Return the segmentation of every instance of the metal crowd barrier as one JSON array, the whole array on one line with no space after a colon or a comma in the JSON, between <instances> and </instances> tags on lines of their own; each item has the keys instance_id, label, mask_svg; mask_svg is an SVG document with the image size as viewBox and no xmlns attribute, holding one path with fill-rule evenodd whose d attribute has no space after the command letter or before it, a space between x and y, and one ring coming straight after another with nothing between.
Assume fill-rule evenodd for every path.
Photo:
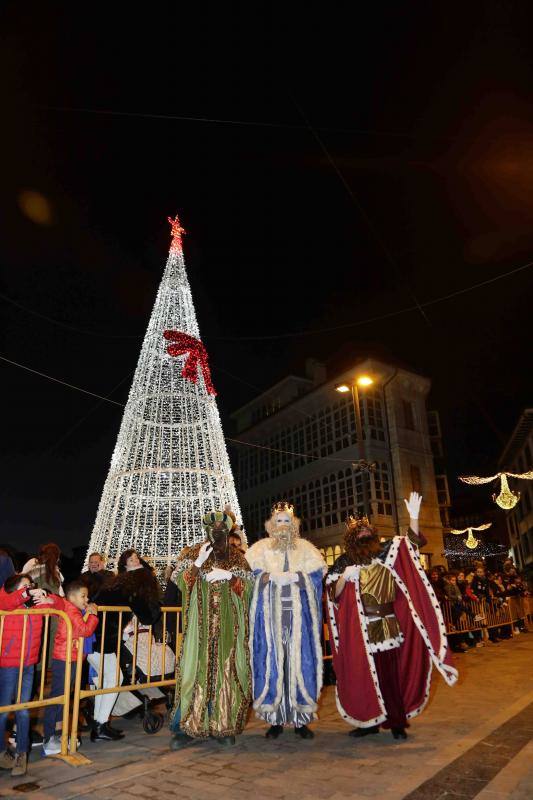
<instances>
[{"instance_id":1,"label":"metal crowd barrier","mask_svg":"<svg viewBox=\"0 0 533 800\"><path fill-rule=\"evenodd\" d=\"M159 676L152 676L152 652L154 643L153 626L140 626L136 617L133 625L132 683L121 684L121 653L123 645L123 615L132 613L128 606L99 606L98 610L102 615L101 625L96 629L96 638L99 645L93 650L100 655L96 688L82 688L84 638L78 639L69 745L69 716L71 707L70 692L72 665L69 657L66 661L63 694L53 697L44 698L47 662L47 653L50 636L50 619L53 615L65 621L67 633L66 652L72 653L72 624L65 612L52 608L33 608L10 611L0 611L0 652L2 646L5 616L15 615L24 617L16 701L10 705L0 706L0 713L10 713L18 710L43 708L52 705L62 705L61 758L74 765L89 762L77 752L77 733L81 700L106 694L174 686L182 635L180 628L182 607L162 606L162 621L158 626L161 633L161 671ZM445 600L441 605L448 634L461 633L508 625L512 636L514 624L520 619L529 620L533 615L533 598L509 598L505 604L499 604L493 601L468 601L463 604L465 610L459 616L452 614L452 604ZM25 702L20 702L25 653L28 637L28 619L31 615L44 617L43 621L41 666L39 682L38 699ZM114 686L103 687L104 675L104 651L105 633L111 613L118 615L116 660ZM148 634L147 672L141 677L137 671L139 632ZM167 635L171 633L168 618L175 614L175 623L171 622L175 657L174 675L166 679ZM328 629L324 624L323 633L324 661L331 660Z\"/></svg>"},{"instance_id":2,"label":"metal crowd barrier","mask_svg":"<svg viewBox=\"0 0 533 800\"><path fill-rule=\"evenodd\" d=\"M35 608L19 609L12 611L0 611L0 653L2 648L5 620L6 616L23 616L23 623L16 702L8 705L0 706L0 713L5 713L42 708L52 705L63 705L61 744L61 757L68 759L68 725L70 705L71 666L70 655L72 648L72 627L70 619L65 612L52 608ZM44 698L48 644L50 636L50 619L53 615L66 623L67 636L66 651L70 656L65 663L65 673L63 694L53 697ZM20 702L25 657L28 640L28 617L44 617L41 644L42 649L38 699Z\"/></svg>"},{"instance_id":3,"label":"metal crowd barrier","mask_svg":"<svg viewBox=\"0 0 533 800\"><path fill-rule=\"evenodd\" d=\"M132 613L128 606L98 606L98 611L102 613L101 624L96 631L97 646L92 651L99 654L99 661L96 688L85 689L81 687L83 657L83 646L78 648L78 653L74 692L70 747L71 753L75 753L77 748L77 734L80 704L81 700L106 694L137 691L141 689L168 687L174 686L176 681L175 673L177 668L181 639L180 625L181 607L165 606L161 608L163 620L157 625L161 632L162 647L161 652L161 674L157 680L152 675L152 655L154 639L153 626L141 626L136 617L134 622L133 641L132 683L121 684L121 653L123 645L123 613ZM103 687L104 677L104 651L105 633L111 614L118 614L117 651L109 655L115 655L116 661L114 686ZM148 634L147 672L144 679L139 679L137 670L138 640L140 632ZM167 618L172 615L176 615L175 624L172 623L175 660L172 678L165 678L167 659L166 645L167 635L171 633Z\"/></svg>"},{"instance_id":4,"label":"metal crowd barrier","mask_svg":"<svg viewBox=\"0 0 533 800\"><path fill-rule=\"evenodd\" d=\"M493 600L488 601L483 599L479 601L467 600L463 601L461 612L454 611L454 604L447 600L440 603L448 634L465 633L506 626L510 626L510 635L512 636L515 623L521 619L528 620L533 614L533 604L530 597L509 597L503 604Z\"/></svg>"}]
</instances>

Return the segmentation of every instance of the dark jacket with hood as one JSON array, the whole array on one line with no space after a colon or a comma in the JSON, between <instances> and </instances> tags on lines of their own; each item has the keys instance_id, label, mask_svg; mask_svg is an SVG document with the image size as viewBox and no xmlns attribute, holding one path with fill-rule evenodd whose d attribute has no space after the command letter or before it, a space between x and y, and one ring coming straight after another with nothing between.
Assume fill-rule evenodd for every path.
<instances>
[{"instance_id":1,"label":"dark jacket with hood","mask_svg":"<svg viewBox=\"0 0 533 800\"><path fill-rule=\"evenodd\" d=\"M157 579L150 568L142 567L140 569L119 573L114 579L110 585L104 585L94 598L94 602L99 606L128 606L143 625L155 625L161 617L160 589ZM105 614L105 632L104 629L104 612L99 612L100 623L94 648L95 653L101 651L101 636L104 635L104 653L116 653L118 646L119 622L120 615L115 612ZM125 611L122 615L122 631L131 619L132 613Z\"/></svg>"}]
</instances>

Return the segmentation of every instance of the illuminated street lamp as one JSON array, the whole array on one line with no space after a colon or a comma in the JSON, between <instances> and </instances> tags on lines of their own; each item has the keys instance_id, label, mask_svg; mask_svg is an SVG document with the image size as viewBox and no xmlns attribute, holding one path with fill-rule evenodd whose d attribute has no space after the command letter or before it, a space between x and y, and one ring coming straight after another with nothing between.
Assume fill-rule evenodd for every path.
<instances>
[{"instance_id":1,"label":"illuminated street lamp","mask_svg":"<svg viewBox=\"0 0 533 800\"><path fill-rule=\"evenodd\" d=\"M364 389L374 384L375 380L369 374L361 374L355 378L354 383L340 383L335 388L340 393L352 392L360 459L352 466L362 472L373 472L375 468L375 462L368 462L366 458L366 446L363 434L360 401L358 388ZM382 385L383 403L387 436L387 444L389 452L391 475L391 482L393 506L393 518L395 522L396 531L399 535L399 524L393 461L386 396L385 389L397 374L397 369L392 376ZM369 501L366 482L363 475L363 499L365 514L371 520L371 506Z\"/></svg>"},{"instance_id":2,"label":"illuminated street lamp","mask_svg":"<svg viewBox=\"0 0 533 800\"><path fill-rule=\"evenodd\" d=\"M360 400L358 387L364 388L373 385L374 381L369 375L359 375L352 384L342 383L337 385L336 390L340 393L346 393L351 391L355 416L358 447L360 459L352 465L354 468L362 473L370 473L375 468L375 464L368 462L366 455L366 449L363 434ZM371 520L372 512L371 505L369 500L367 482L364 474L362 476L363 500L364 512L368 519Z\"/></svg>"}]
</instances>

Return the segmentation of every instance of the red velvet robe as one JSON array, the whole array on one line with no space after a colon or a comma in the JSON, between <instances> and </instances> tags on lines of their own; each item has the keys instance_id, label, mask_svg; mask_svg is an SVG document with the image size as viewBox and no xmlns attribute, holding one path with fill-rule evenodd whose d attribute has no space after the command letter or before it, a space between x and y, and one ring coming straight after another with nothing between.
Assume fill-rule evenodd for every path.
<instances>
[{"instance_id":1,"label":"red velvet robe","mask_svg":"<svg viewBox=\"0 0 533 800\"><path fill-rule=\"evenodd\" d=\"M407 538L398 536L394 539L382 565L391 572L397 587L394 611L405 639L399 648L399 681L403 704L408 720L422 711L429 697L432 665L438 670L451 687L457 680L457 670L452 666L441 609L422 567L416 549ZM334 667L337 678L337 706L343 720L356 727L368 727L384 723L387 717L374 662L374 654L370 652L364 612L359 589L359 578L357 574L356 581L348 581L336 602L328 597L329 625ZM330 574L326 582L334 583L341 575Z\"/></svg>"}]
</instances>

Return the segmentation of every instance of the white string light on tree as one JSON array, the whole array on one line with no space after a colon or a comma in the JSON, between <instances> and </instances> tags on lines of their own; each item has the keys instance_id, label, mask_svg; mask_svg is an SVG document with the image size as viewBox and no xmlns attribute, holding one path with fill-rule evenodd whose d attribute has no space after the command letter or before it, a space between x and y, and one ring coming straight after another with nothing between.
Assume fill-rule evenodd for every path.
<instances>
[{"instance_id":1,"label":"white string light on tree","mask_svg":"<svg viewBox=\"0 0 533 800\"><path fill-rule=\"evenodd\" d=\"M104 552L112 566L122 551L133 547L160 569L173 560L183 547L204 539L200 520L206 511L223 508L229 502L240 523L240 511L209 368L208 354L201 340L183 256L182 241L183 230L178 217L170 219L172 240L167 262L144 340L98 511L88 551Z\"/></svg>"},{"instance_id":2,"label":"white string light on tree","mask_svg":"<svg viewBox=\"0 0 533 800\"><path fill-rule=\"evenodd\" d=\"M508 483L508 477L519 479L533 480L533 471L523 473L499 472L492 476L485 477L471 476L460 476L459 480L470 485L480 485L489 483L500 478L501 481L499 493L494 493L492 497L495 503L499 505L502 509L509 510L515 507L520 499L520 492L511 490Z\"/></svg>"}]
</instances>

